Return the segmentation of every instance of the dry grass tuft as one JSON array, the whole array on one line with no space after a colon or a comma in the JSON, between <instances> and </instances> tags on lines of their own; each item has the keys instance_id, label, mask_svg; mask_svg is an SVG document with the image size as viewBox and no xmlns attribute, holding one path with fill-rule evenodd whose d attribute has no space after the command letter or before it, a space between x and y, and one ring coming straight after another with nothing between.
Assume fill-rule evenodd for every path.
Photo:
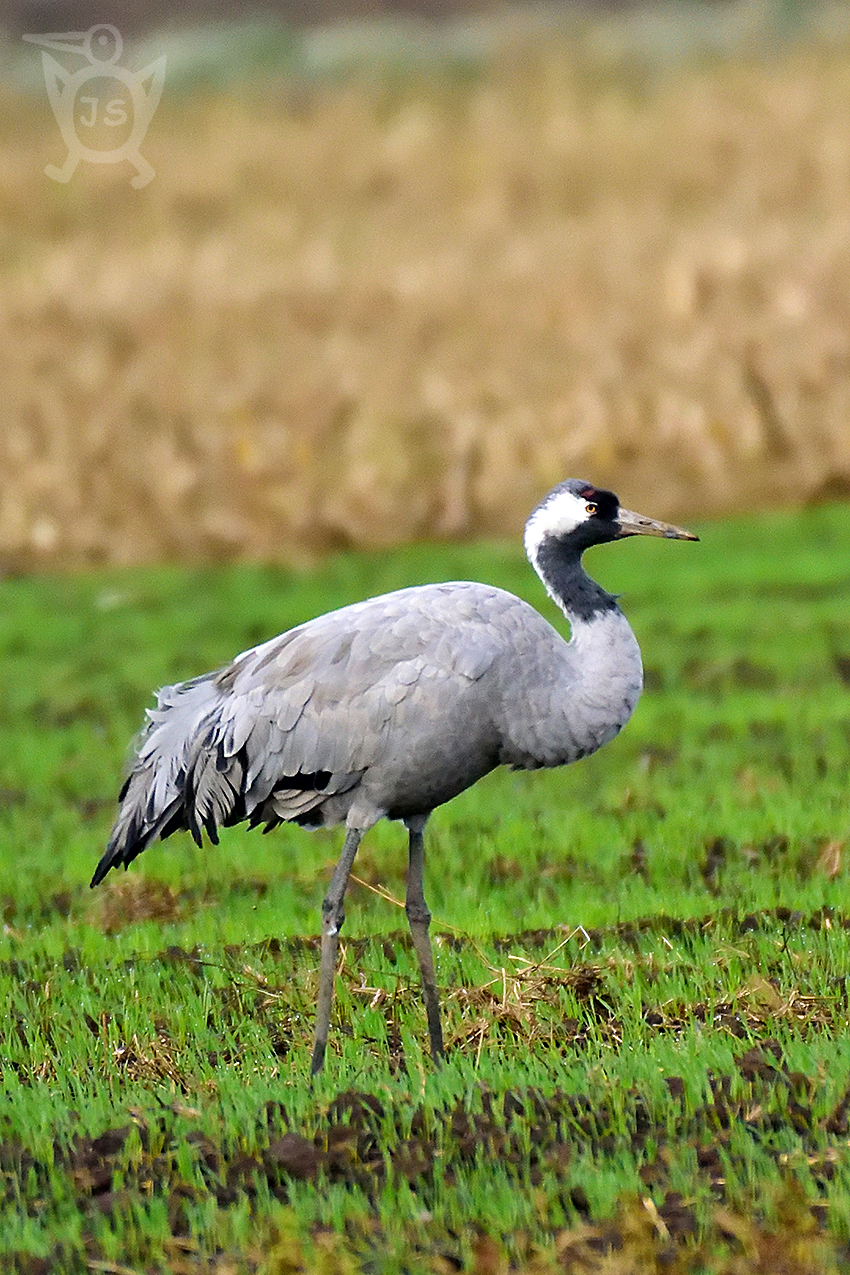
<instances>
[{"instance_id":1,"label":"dry grass tuft","mask_svg":"<svg viewBox=\"0 0 850 1275\"><path fill-rule=\"evenodd\" d=\"M113 934L134 923L147 920L168 921L178 920L182 912L180 901L177 895L168 885L136 874L112 881L101 891L96 901L97 913L97 922L105 934Z\"/></svg>"},{"instance_id":2,"label":"dry grass tuft","mask_svg":"<svg viewBox=\"0 0 850 1275\"><path fill-rule=\"evenodd\" d=\"M601 71L568 43L516 48L474 82L355 83L291 92L283 82L250 94L163 101L144 144L158 175L142 193L131 190L125 168L83 166L64 188L42 174L63 149L47 105L6 99L1 142L0 372L6 390L0 452L0 555L13 568L161 558L295 557L333 546L517 530L530 504L550 482L572 472L611 484L657 515L681 516L850 493L850 218L850 51L790 50L769 64L721 63L679 73L649 88Z\"/></svg>"},{"instance_id":3,"label":"dry grass tuft","mask_svg":"<svg viewBox=\"0 0 850 1275\"><path fill-rule=\"evenodd\" d=\"M111 1067L128 1080L152 1083L168 1082L181 1091L187 1090L190 1085L180 1066L179 1052L166 1031L162 1030L143 1042L135 1033L129 1041L122 1041L112 1049Z\"/></svg>"},{"instance_id":4,"label":"dry grass tuft","mask_svg":"<svg viewBox=\"0 0 850 1275\"><path fill-rule=\"evenodd\" d=\"M579 964L568 968L552 964L552 960L569 941L569 936L541 960L532 962L528 958L510 955L511 967L491 967L494 977L490 982L474 987L462 987L452 992L447 1000L456 1002L461 1010L462 1020L451 1036L448 1046L475 1049L478 1057L487 1042L505 1034L525 1041L530 1048L542 1038L551 1038L554 1033L565 1039L576 1040L587 1033L576 1018L566 1017L556 1008L553 1025L553 1003L557 1008L562 993L569 993L573 999L587 1005L602 1034L612 1039L617 1035L618 1025L603 998L604 976L602 967L592 964Z\"/></svg>"}]
</instances>

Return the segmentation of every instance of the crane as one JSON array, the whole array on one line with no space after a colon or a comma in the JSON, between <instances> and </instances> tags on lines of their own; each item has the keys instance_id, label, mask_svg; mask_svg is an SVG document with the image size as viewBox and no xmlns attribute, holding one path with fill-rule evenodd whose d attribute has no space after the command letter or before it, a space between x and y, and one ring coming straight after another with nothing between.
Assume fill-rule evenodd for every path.
<instances>
[{"instance_id":1,"label":"crane","mask_svg":"<svg viewBox=\"0 0 850 1275\"><path fill-rule=\"evenodd\" d=\"M530 605L502 589L478 582L451 582L408 587L318 616L241 654L223 668L161 690L147 720L120 796L119 814L90 884L97 885L112 867L128 864L154 841L185 828L200 846L204 830L216 845L220 828L244 821L268 831L285 820L312 828L345 825L344 845L323 902L320 973L311 1074L324 1066L346 889L360 839L381 818L401 820L408 830L409 852L405 908L420 969L432 1057L438 1064L444 1053L439 1001L429 930L431 917L424 896L424 830L431 812L501 765L525 769L566 765L592 753L614 737L631 717L642 687L642 664L636 637L615 599L585 573L581 556L590 546L638 535L697 540L689 531L623 509L614 493L571 478L554 487L532 511L524 530L526 556L572 628L569 642Z\"/></svg>"}]
</instances>

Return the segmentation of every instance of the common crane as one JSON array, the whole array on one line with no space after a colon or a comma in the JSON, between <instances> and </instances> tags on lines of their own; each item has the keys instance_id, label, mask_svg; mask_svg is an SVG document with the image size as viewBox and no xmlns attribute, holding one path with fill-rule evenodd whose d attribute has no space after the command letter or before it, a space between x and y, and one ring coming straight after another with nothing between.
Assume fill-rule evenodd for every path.
<instances>
[{"instance_id":1,"label":"common crane","mask_svg":"<svg viewBox=\"0 0 850 1275\"><path fill-rule=\"evenodd\" d=\"M624 510L612 492L569 479L547 494L527 520L524 541L529 560L572 628L568 642L532 607L507 591L482 583L456 582L409 587L324 614L239 655L224 668L162 690L148 717L131 770L120 793L120 812L91 884L97 885L112 867L128 864L156 839L187 828L200 846L204 829L215 844L221 827L244 821L269 829L286 820L312 828L345 824L345 842L323 903L320 978L311 1071L317 1073L324 1063L345 891L362 835L382 817L403 821L410 835L406 911L421 974L432 1056L437 1063L444 1054L440 1012L423 885L425 825L432 811L500 765L529 769L565 765L591 754L615 736L631 716L643 685L639 644L615 599L583 571L582 553L594 545L639 534L696 541L689 531Z\"/></svg>"}]
</instances>

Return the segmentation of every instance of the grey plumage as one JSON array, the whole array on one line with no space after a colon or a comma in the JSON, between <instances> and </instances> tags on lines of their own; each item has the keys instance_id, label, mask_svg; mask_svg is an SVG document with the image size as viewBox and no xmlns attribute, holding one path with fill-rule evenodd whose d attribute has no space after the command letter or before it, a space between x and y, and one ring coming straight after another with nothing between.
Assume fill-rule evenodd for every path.
<instances>
[{"instance_id":1,"label":"grey plumage","mask_svg":"<svg viewBox=\"0 0 850 1275\"><path fill-rule=\"evenodd\" d=\"M186 827L200 845L203 831L216 843L220 828L245 819L268 830L284 820L310 826L347 825L346 846L324 905L322 978L313 1071L322 1066L343 897L358 840L380 817L405 820L411 837L407 908L422 972L433 1054L440 1057L442 1045L422 883L422 830L429 814L500 764L526 768L566 764L594 751L618 732L632 712L641 689L641 658L632 631L615 601L583 572L580 555L588 545L639 533L694 539L685 531L622 511L615 496L572 479L553 490L529 517L525 546L547 589L572 622L569 644L533 607L499 588L467 582L417 586L381 596L320 616L236 657L226 668L159 691L157 707L149 711L112 834L91 883L96 885L114 865L127 865L153 841Z\"/></svg>"}]
</instances>

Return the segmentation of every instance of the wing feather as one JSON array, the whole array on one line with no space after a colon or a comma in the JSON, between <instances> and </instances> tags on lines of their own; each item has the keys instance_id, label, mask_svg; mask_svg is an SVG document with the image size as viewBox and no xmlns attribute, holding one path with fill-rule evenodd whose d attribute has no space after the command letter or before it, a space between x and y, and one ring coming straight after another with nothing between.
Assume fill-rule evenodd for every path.
<instances>
[{"instance_id":1,"label":"wing feather","mask_svg":"<svg viewBox=\"0 0 850 1275\"><path fill-rule=\"evenodd\" d=\"M510 595L483 585L449 584L403 590L323 615L240 655L222 670L162 690L147 719L109 845L96 871L95 883L116 863L127 864L156 837L186 826L199 841L203 828L214 838L219 827L246 817L252 824L299 817L333 795L349 791L369 768L378 766L398 748L397 731L410 731L419 722L432 723L425 688L441 682L444 697L483 676L504 648L505 633L499 629L499 613L524 605ZM325 776L322 785L307 783L310 776Z\"/></svg>"}]
</instances>

